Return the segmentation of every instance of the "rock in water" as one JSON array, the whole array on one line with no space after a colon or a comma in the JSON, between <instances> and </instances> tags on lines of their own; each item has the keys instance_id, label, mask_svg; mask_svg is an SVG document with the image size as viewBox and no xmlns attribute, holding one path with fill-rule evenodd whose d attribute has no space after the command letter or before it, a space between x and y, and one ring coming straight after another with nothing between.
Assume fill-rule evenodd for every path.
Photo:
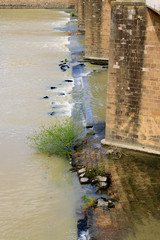
<instances>
[{"instance_id":1,"label":"rock in water","mask_svg":"<svg viewBox=\"0 0 160 240\"><path fill-rule=\"evenodd\" d=\"M114 152L114 150L112 149L108 150L106 152L107 155L115 153Z\"/></svg>"},{"instance_id":2,"label":"rock in water","mask_svg":"<svg viewBox=\"0 0 160 240\"><path fill-rule=\"evenodd\" d=\"M101 190L106 189L108 185L107 182L100 182L99 185L99 189Z\"/></svg>"},{"instance_id":3,"label":"rock in water","mask_svg":"<svg viewBox=\"0 0 160 240\"><path fill-rule=\"evenodd\" d=\"M82 168L78 170L79 175L80 174L85 172L87 170L84 168Z\"/></svg>"},{"instance_id":4,"label":"rock in water","mask_svg":"<svg viewBox=\"0 0 160 240\"><path fill-rule=\"evenodd\" d=\"M55 112L49 112L48 114L52 116L56 114Z\"/></svg>"},{"instance_id":5,"label":"rock in water","mask_svg":"<svg viewBox=\"0 0 160 240\"><path fill-rule=\"evenodd\" d=\"M81 173L79 177L82 178L85 176L85 173L82 173L82 175Z\"/></svg>"},{"instance_id":6,"label":"rock in water","mask_svg":"<svg viewBox=\"0 0 160 240\"><path fill-rule=\"evenodd\" d=\"M69 80L65 80L65 82L73 82L73 80L67 79Z\"/></svg>"},{"instance_id":7,"label":"rock in water","mask_svg":"<svg viewBox=\"0 0 160 240\"><path fill-rule=\"evenodd\" d=\"M97 176L97 178L96 179L100 182L107 182L107 177Z\"/></svg>"},{"instance_id":8,"label":"rock in water","mask_svg":"<svg viewBox=\"0 0 160 240\"><path fill-rule=\"evenodd\" d=\"M98 199L97 206L98 207L108 207L108 202L103 200L104 199Z\"/></svg>"},{"instance_id":9,"label":"rock in water","mask_svg":"<svg viewBox=\"0 0 160 240\"><path fill-rule=\"evenodd\" d=\"M114 208L115 206L114 202L113 202L110 200L108 200L108 208Z\"/></svg>"},{"instance_id":10,"label":"rock in water","mask_svg":"<svg viewBox=\"0 0 160 240\"><path fill-rule=\"evenodd\" d=\"M85 178L80 178L80 183L83 184L90 182L89 181L89 179L84 177Z\"/></svg>"}]
</instances>

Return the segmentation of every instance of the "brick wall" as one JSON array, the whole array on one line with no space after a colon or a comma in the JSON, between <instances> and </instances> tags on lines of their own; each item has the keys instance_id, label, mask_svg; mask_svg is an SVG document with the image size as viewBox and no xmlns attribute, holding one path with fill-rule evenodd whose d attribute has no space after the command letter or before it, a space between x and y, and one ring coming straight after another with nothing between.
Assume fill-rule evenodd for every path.
<instances>
[{"instance_id":1,"label":"brick wall","mask_svg":"<svg viewBox=\"0 0 160 240\"><path fill-rule=\"evenodd\" d=\"M85 31L85 4L87 3L84 3L88 0L77 0L78 6L78 27L79 31Z\"/></svg>"},{"instance_id":2,"label":"brick wall","mask_svg":"<svg viewBox=\"0 0 160 240\"><path fill-rule=\"evenodd\" d=\"M78 0L74 0L75 10L75 14L78 15Z\"/></svg>"},{"instance_id":3,"label":"brick wall","mask_svg":"<svg viewBox=\"0 0 160 240\"><path fill-rule=\"evenodd\" d=\"M118 1L112 3L111 31L110 40L109 70L107 96L106 136L105 143L116 145L119 145L133 149L138 149L148 151L160 151L160 16L157 14L148 10L143 2L122 2Z\"/></svg>"},{"instance_id":4,"label":"brick wall","mask_svg":"<svg viewBox=\"0 0 160 240\"><path fill-rule=\"evenodd\" d=\"M0 7L5 6L22 6L31 7L29 6L36 7L68 7L66 8L71 7L73 7L75 2L75 0L0 0Z\"/></svg>"},{"instance_id":5,"label":"brick wall","mask_svg":"<svg viewBox=\"0 0 160 240\"><path fill-rule=\"evenodd\" d=\"M100 59L104 60L108 59L109 49L109 45L110 25L110 19L111 11L110 0L86 0L85 3L85 12L86 10L85 19L85 28L86 32L85 37L85 57L91 59Z\"/></svg>"},{"instance_id":6,"label":"brick wall","mask_svg":"<svg viewBox=\"0 0 160 240\"><path fill-rule=\"evenodd\" d=\"M142 70L143 75L142 76L142 90L141 105L139 123L139 131L138 135L139 135L138 141L139 141L145 145L156 147L160 149L160 15L148 9L147 12L147 21L146 36L144 54L144 62Z\"/></svg>"}]
</instances>

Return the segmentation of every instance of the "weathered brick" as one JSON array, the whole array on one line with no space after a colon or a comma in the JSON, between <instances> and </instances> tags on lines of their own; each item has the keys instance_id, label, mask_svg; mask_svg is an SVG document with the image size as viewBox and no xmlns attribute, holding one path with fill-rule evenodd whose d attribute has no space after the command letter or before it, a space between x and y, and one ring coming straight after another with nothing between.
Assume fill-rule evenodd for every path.
<instances>
[{"instance_id":1,"label":"weathered brick","mask_svg":"<svg viewBox=\"0 0 160 240\"><path fill-rule=\"evenodd\" d=\"M142 147L160 151L160 32L158 26L160 26L160 16L154 12L146 8L144 4L140 2L136 6L133 1L124 4L120 1L117 1L112 4L111 24L110 37L109 72L108 81L109 88L107 90L107 102L106 125L106 142L119 143L130 145L130 149L133 146ZM110 95L110 89L115 88L115 92ZM112 119L112 125L107 123L107 119ZM112 133L116 131L116 135ZM112 112L112 116L109 115ZM114 111L111 110L113 107Z\"/></svg>"},{"instance_id":2,"label":"weathered brick","mask_svg":"<svg viewBox=\"0 0 160 240\"><path fill-rule=\"evenodd\" d=\"M110 27L110 23L111 9L110 0L86 0L85 3L85 12L86 10L85 19L85 27L86 31L85 38L85 57L90 59L107 60L108 60L109 50L109 43Z\"/></svg>"}]
</instances>

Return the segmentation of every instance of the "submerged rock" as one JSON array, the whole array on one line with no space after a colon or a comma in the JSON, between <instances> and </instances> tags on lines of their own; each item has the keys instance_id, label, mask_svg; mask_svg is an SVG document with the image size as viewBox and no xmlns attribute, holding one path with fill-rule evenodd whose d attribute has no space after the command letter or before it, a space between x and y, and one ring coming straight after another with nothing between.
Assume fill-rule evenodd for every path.
<instances>
[{"instance_id":1,"label":"submerged rock","mask_svg":"<svg viewBox=\"0 0 160 240\"><path fill-rule=\"evenodd\" d=\"M66 95L64 94L66 93L60 93L57 95L62 96Z\"/></svg>"},{"instance_id":2,"label":"submerged rock","mask_svg":"<svg viewBox=\"0 0 160 240\"><path fill-rule=\"evenodd\" d=\"M86 169L84 168L82 168L78 170L78 172L79 174L84 173L85 173Z\"/></svg>"},{"instance_id":3,"label":"submerged rock","mask_svg":"<svg viewBox=\"0 0 160 240\"><path fill-rule=\"evenodd\" d=\"M73 167L69 169L69 171L74 173L75 171L76 173L76 168ZM69 163L72 164L72 162Z\"/></svg>"},{"instance_id":4,"label":"submerged rock","mask_svg":"<svg viewBox=\"0 0 160 240\"><path fill-rule=\"evenodd\" d=\"M87 235L87 221L84 217L84 219L79 219L78 222L77 226L78 230L78 240L85 240L90 238L85 238Z\"/></svg>"},{"instance_id":5,"label":"submerged rock","mask_svg":"<svg viewBox=\"0 0 160 240\"><path fill-rule=\"evenodd\" d=\"M97 176L96 179L97 180L100 182L107 182L107 177Z\"/></svg>"},{"instance_id":6,"label":"submerged rock","mask_svg":"<svg viewBox=\"0 0 160 240\"><path fill-rule=\"evenodd\" d=\"M103 198L101 198L97 200L97 207L101 207L114 208L115 207L115 203L111 200L107 200Z\"/></svg>"},{"instance_id":7,"label":"submerged rock","mask_svg":"<svg viewBox=\"0 0 160 240\"><path fill-rule=\"evenodd\" d=\"M113 201L109 200L108 201L108 208L115 208L115 205Z\"/></svg>"},{"instance_id":8,"label":"submerged rock","mask_svg":"<svg viewBox=\"0 0 160 240\"><path fill-rule=\"evenodd\" d=\"M82 178L85 176L85 173L82 173L82 175L81 173L79 177Z\"/></svg>"},{"instance_id":9,"label":"submerged rock","mask_svg":"<svg viewBox=\"0 0 160 240\"><path fill-rule=\"evenodd\" d=\"M66 71L69 67L70 68L69 66L65 64L64 66L64 64L60 64L60 67L62 71Z\"/></svg>"},{"instance_id":10,"label":"submerged rock","mask_svg":"<svg viewBox=\"0 0 160 240\"><path fill-rule=\"evenodd\" d=\"M49 112L48 114L52 116L56 114L56 112Z\"/></svg>"},{"instance_id":11,"label":"submerged rock","mask_svg":"<svg viewBox=\"0 0 160 240\"><path fill-rule=\"evenodd\" d=\"M102 190L107 188L108 187L108 183L106 182L99 182L99 189Z\"/></svg>"},{"instance_id":12,"label":"submerged rock","mask_svg":"<svg viewBox=\"0 0 160 240\"><path fill-rule=\"evenodd\" d=\"M108 150L106 152L107 155L115 153L114 152L114 150L112 149Z\"/></svg>"},{"instance_id":13,"label":"submerged rock","mask_svg":"<svg viewBox=\"0 0 160 240\"><path fill-rule=\"evenodd\" d=\"M106 201L103 199L98 199L97 203L97 207L108 207L108 201Z\"/></svg>"},{"instance_id":14,"label":"submerged rock","mask_svg":"<svg viewBox=\"0 0 160 240\"><path fill-rule=\"evenodd\" d=\"M69 80L65 80L65 82L73 82L73 80L67 79Z\"/></svg>"},{"instance_id":15,"label":"submerged rock","mask_svg":"<svg viewBox=\"0 0 160 240\"><path fill-rule=\"evenodd\" d=\"M80 179L80 183L83 184L90 182L89 181L89 179L85 177L81 178Z\"/></svg>"}]
</instances>

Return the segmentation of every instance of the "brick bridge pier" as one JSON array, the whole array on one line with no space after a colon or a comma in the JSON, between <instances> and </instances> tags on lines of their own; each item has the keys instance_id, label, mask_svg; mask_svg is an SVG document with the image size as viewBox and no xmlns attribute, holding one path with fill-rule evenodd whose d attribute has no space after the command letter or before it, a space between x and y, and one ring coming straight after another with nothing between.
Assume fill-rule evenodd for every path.
<instances>
[{"instance_id":1,"label":"brick bridge pier","mask_svg":"<svg viewBox=\"0 0 160 240\"><path fill-rule=\"evenodd\" d=\"M106 134L105 139L101 141L104 144L117 146L137 150L153 153L160 154L160 3L156 0L125 0L127 1L119 0L115 1L105 0L77 0L77 4L79 24L79 30L85 30L85 57L88 59L109 60L106 115Z\"/></svg>"}]
</instances>

